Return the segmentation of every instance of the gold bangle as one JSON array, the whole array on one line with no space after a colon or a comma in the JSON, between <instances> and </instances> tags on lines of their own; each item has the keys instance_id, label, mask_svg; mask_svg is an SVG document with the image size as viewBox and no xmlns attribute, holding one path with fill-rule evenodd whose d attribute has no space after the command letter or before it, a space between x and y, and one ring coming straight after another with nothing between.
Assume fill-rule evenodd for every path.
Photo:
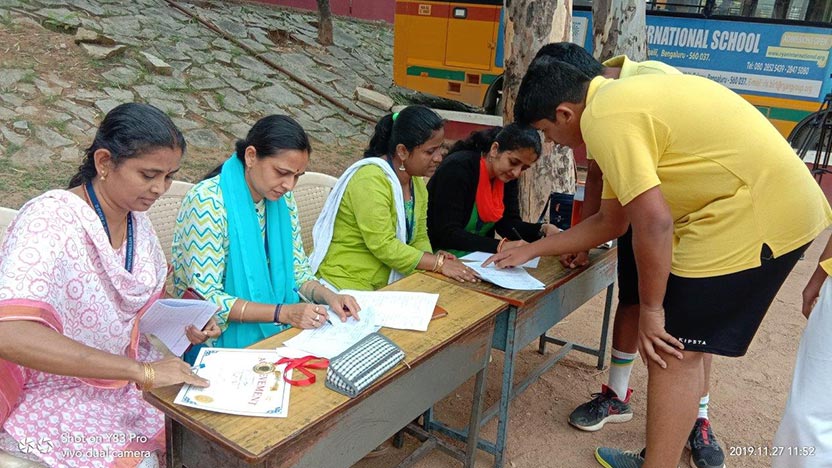
<instances>
[{"instance_id":1,"label":"gold bangle","mask_svg":"<svg viewBox=\"0 0 832 468\"><path fill-rule=\"evenodd\" d=\"M150 363L144 361L142 364L144 374L142 383L139 389L143 391L147 391L152 390L155 379L155 371Z\"/></svg>"},{"instance_id":2,"label":"gold bangle","mask_svg":"<svg viewBox=\"0 0 832 468\"><path fill-rule=\"evenodd\" d=\"M442 254L438 254L436 264L434 272L439 272L441 271L444 264L445 258L446 257Z\"/></svg>"},{"instance_id":3,"label":"gold bangle","mask_svg":"<svg viewBox=\"0 0 832 468\"><path fill-rule=\"evenodd\" d=\"M244 320L243 321L244 314L249 303L249 301L244 300L244 302L241 308L240 314L239 317L239 322L243 322Z\"/></svg>"},{"instance_id":4,"label":"gold bangle","mask_svg":"<svg viewBox=\"0 0 832 468\"><path fill-rule=\"evenodd\" d=\"M507 238L505 237L503 238L502 238L498 244L497 250L497 254L501 252L503 247L507 240Z\"/></svg>"}]
</instances>

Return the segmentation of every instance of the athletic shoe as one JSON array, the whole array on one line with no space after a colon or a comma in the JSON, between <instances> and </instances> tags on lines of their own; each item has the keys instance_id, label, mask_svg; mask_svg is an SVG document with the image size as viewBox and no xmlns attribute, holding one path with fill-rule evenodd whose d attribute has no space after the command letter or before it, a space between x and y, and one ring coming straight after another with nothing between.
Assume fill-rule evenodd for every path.
<instances>
[{"instance_id":1,"label":"athletic shoe","mask_svg":"<svg viewBox=\"0 0 832 468\"><path fill-rule=\"evenodd\" d=\"M687 444L690 451L690 466L693 468L725 468L724 462L725 456L714 434L709 420L705 418L698 418L689 436Z\"/></svg>"},{"instance_id":2,"label":"athletic shoe","mask_svg":"<svg viewBox=\"0 0 832 468\"><path fill-rule=\"evenodd\" d=\"M632 389L628 389L626 398L622 401L615 392L606 385L602 385L602 392L593 394L593 399L577 407L569 416L569 423L578 429L591 432L600 430L607 422L614 423L618 423L630 421L633 416L629 401L630 397L632 393Z\"/></svg>"},{"instance_id":3,"label":"athletic shoe","mask_svg":"<svg viewBox=\"0 0 832 468\"><path fill-rule=\"evenodd\" d=\"M606 468L641 468L644 462L644 449L640 452L630 451L624 451L620 449L603 447L598 447L595 452L595 457L599 464Z\"/></svg>"}]
</instances>

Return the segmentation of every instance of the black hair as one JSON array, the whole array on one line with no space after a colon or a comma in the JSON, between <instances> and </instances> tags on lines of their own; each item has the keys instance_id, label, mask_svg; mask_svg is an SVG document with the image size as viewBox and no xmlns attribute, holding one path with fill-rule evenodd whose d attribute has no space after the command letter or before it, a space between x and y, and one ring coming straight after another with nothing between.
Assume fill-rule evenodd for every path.
<instances>
[{"instance_id":1,"label":"black hair","mask_svg":"<svg viewBox=\"0 0 832 468\"><path fill-rule=\"evenodd\" d=\"M604 66L599 62L584 48L576 44L568 42L559 42L545 45L538 51L533 61L543 56L547 56L574 66L584 74L590 77L594 77L602 74Z\"/></svg>"},{"instance_id":2,"label":"black hair","mask_svg":"<svg viewBox=\"0 0 832 468\"><path fill-rule=\"evenodd\" d=\"M184 154L186 147L186 142L181 132L164 112L151 105L136 103L125 103L114 108L107 113L96 132L93 142L85 151L85 156L75 175L70 179L68 187L72 188L93 180L97 174L94 155L97 150L104 149L109 150L113 162L116 166L125 160L136 157L158 148L180 149Z\"/></svg>"},{"instance_id":3,"label":"black hair","mask_svg":"<svg viewBox=\"0 0 832 468\"><path fill-rule=\"evenodd\" d=\"M410 151L429 140L434 132L444 127L444 120L435 112L429 108L419 105L411 105L398 112L394 121L393 114L386 115L379 120L375 127L374 133L364 153L364 157L377 157L392 156L398 144L403 144Z\"/></svg>"},{"instance_id":4,"label":"black hair","mask_svg":"<svg viewBox=\"0 0 832 468\"><path fill-rule=\"evenodd\" d=\"M237 140L235 146L236 155L245 165L245 151L248 146L253 146L256 151L257 158L273 157L286 150L293 150L306 151L311 154L312 148L307 135L303 128L293 118L283 115L270 115L259 120L251 127L245 139ZM221 164L203 178L207 179L216 176L221 172L222 164Z\"/></svg>"},{"instance_id":5,"label":"black hair","mask_svg":"<svg viewBox=\"0 0 832 468\"><path fill-rule=\"evenodd\" d=\"M497 142L499 146L499 151L509 151L528 148L533 150L539 158L542 150L541 140L538 131L530 127L524 126L515 123L511 123L504 127L495 127L471 133L467 139L458 141L451 148L450 153L466 150L470 150L485 153L489 151L493 142Z\"/></svg>"},{"instance_id":6,"label":"black hair","mask_svg":"<svg viewBox=\"0 0 832 468\"><path fill-rule=\"evenodd\" d=\"M584 102L586 91L586 85L591 79L574 66L547 56L543 56L533 62L522 80L518 93L514 110L514 120L522 125L527 125L543 119L555 120L555 109L564 102L579 103Z\"/></svg>"}]
</instances>

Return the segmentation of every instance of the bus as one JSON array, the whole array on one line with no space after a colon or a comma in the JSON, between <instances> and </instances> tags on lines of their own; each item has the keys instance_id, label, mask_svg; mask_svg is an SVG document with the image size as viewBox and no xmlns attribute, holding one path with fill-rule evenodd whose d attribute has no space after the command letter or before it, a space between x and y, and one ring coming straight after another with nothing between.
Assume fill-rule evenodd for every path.
<instances>
[{"instance_id":1,"label":"bus","mask_svg":"<svg viewBox=\"0 0 832 468\"><path fill-rule=\"evenodd\" d=\"M754 105L787 137L796 124L818 109L827 94L832 92L832 64L829 59L832 48L832 0L647 0L647 29L648 59L663 61L686 73L700 75L721 83L737 92ZM483 107L488 113L500 113L499 98L501 94L504 52L503 37L504 14L501 0L428 1L412 0L396 0L394 27L394 82L399 86ZM591 51L593 42L591 0L576 0L573 12L573 41Z\"/></svg>"}]
</instances>

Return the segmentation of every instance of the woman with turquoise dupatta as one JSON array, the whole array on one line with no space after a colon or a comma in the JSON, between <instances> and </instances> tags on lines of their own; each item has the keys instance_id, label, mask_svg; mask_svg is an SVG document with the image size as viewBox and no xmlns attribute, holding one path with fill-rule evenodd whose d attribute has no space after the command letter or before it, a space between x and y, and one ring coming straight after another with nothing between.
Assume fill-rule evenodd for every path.
<instances>
[{"instance_id":1,"label":"woman with turquoise dupatta","mask_svg":"<svg viewBox=\"0 0 832 468\"><path fill-rule=\"evenodd\" d=\"M218 347L241 348L271 336L291 326L302 328L317 328L327 321L327 312L321 304L328 304L342 321L357 314L359 307L353 296L337 294L320 284L312 273L302 244L296 204L291 191L308 164L311 147L303 128L288 116L273 115L262 119L253 126L245 139L237 142L235 153L203 181L194 186L184 198L177 220L172 249L174 273L174 293L180 297L189 287L218 306L217 321L224 333L210 344ZM185 359L196 357L195 349ZM304 297L313 303L300 302Z\"/></svg>"}]
</instances>

